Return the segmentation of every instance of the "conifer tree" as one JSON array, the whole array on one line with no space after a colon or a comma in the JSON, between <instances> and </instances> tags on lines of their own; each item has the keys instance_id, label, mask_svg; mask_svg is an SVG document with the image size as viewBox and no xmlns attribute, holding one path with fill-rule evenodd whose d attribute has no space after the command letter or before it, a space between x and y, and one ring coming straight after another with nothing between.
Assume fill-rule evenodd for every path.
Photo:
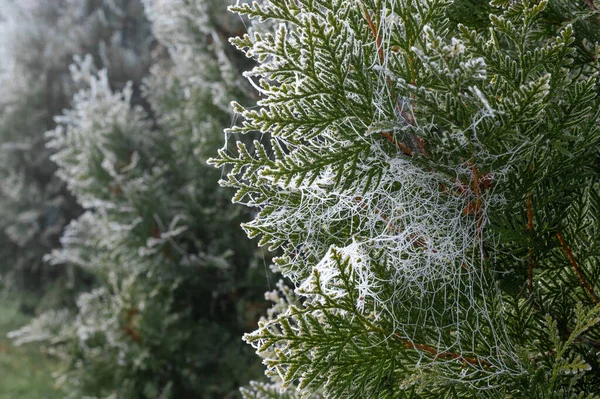
<instances>
[{"instance_id":1,"label":"conifer tree","mask_svg":"<svg viewBox=\"0 0 600 399\"><path fill-rule=\"evenodd\" d=\"M43 133L55 127L53 117L67 107L76 88L70 78L69 69L74 54L89 53L94 55L97 64L109 69L113 88L122 87L127 80L133 80L138 87L141 79L148 71L152 41L149 24L143 13L142 5L139 1L121 0L116 1L74 0L43 1L39 0L22 1L2 0L0 4L0 53L2 60L0 67L0 163L0 258L0 284L4 289L16 288L36 292L50 289L50 283L63 272L43 264L43 256L58 245L64 226L81 211L60 180L54 176L55 167L49 159L52 151L45 148L46 140Z\"/></svg>"},{"instance_id":2,"label":"conifer tree","mask_svg":"<svg viewBox=\"0 0 600 399\"><path fill-rule=\"evenodd\" d=\"M113 91L107 70L97 70L91 57L80 58L71 68L73 80L84 88L74 96L72 108L56 118L58 127L48 134L60 177L86 212L70 224L61 238L62 247L47 257L52 264L73 265L92 274L99 286L77 298L77 314L57 310L45 314L11 335L17 343L43 342L68 364L57 381L70 398L220 398L237 393L237 387L262 373L259 363L239 337L255 325L264 308L259 304L265 285L265 268L253 244L245 240L238 224L249 219L249 211L230 205L231 192L217 187L220 172L206 164L207 157L223 145L220 132L231 123L230 99L252 96L253 90L237 70L248 61L227 43L227 38L243 29L242 20L227 15L223 2L201 0L164 2L149 0L144 5L158 43L151 75L143 81L143 100L150 104L150 110L135 104L132 85Z\"/></svg>"},{"instance_id":3,"label":"conifer tree","mask_svg":"<svg viewBox=\"0 0 600 399\"><path fill-rule=\"evenodd\" d=\"M251 146L239 141L236 151L224 147L210 162L229 171L221 185L238 189L233 200L256 210L256 216L243 226L250 237L260 237L260 244L283 253L275 261L275 268L292 281L295 291L283 286L268 295L276 304L253 333L244 336L262 358L272 384L255 383L241 391L246 398L304 397L349 398L593 398L600 394L600 304L600 271L597 247L600 230L598 53L598 11L595 2L568 0L493 0L472 10L473 1L427 0L267 0L262 3L238 4L230 9L260 22L255 33L230 40L258 65L245 74L262 95L254 107L232 106L244 121L227 132L237 136L259 131L265 138Z\"/></svg>"}]
</instances>

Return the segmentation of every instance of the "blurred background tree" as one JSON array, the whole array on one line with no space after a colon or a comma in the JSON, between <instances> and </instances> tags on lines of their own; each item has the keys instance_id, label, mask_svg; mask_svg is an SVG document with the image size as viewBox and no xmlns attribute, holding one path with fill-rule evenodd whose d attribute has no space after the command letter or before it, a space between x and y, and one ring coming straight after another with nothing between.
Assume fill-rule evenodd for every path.
<instances>
[{"instance_id":1,"label":"blurred background tree","mask_svg":"<svg viewBox=\"0 0 600 399\"><path fill-rule=\"evenodd\" d=\"M18 295L24 308L31 310L38 306L39 297L45 295L44 306L50 307L69 298L79 282L72 268L54 268L43 264L44 255L59 245L59 238L66 224L82 211L54 173L56 168L49 158L53 150L46 148L45 132L55 127L54 117L70 104L76 86L70 77L69 66L75 54L91 53L97 65L107 68L112 88L121 88L129 80L133 81L134 92L139 93L139 83L148 72L154 40L141 3L137 1L59 0L50 2L38 0L18 1L0 0L0 85L2 92L0 99L0 181L0 264L0 287Z\"/></svg>"},{"instance_id":2,"label":"blurred background tree","mask_svg":"<svg viewBox=\"0 0 600 399\"><path fill-rule=\"evenodd\" d=\"M73 269L93 277L94 287L78 297L75 309L51 309L10 335L17 343L42 342L50 352L63 359L65 365L57 381L68 397L179 398L216 398L237 396L237 387L262 374L260 363L241 339L243 332L251 330L265 309L263 297L267 267L261 253L238 226L252 217L249 211L231 204L231 191L217 187L222 173L206 165L206 159L224 144L222 130L232 124L232 114L228 103L233 99L249 103L255 92L240 72L251 62L228 44L227 38L245 31L242 19L226 13L227 2L198 0L144 1L144 10L152 28L152 37L144 39L151 72L142 79L123 85L124 74L112 73L109 62L94 56L76 57L66 81L76 90L69 108L54 120L58 125L47 133L49 158L58 165L54 179L60 178L83 212L63 230L60 242L45 258L53 268ZM136 14L142 26L147 26L141 15Z\"/></svg>"}]
</instances>

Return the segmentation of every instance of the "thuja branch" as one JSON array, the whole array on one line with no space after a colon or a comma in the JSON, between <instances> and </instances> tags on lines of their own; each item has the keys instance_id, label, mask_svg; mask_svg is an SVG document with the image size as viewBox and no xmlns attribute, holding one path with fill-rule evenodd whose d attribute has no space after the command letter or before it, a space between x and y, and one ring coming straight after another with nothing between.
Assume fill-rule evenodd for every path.
<instances>
[{"instance_id":1,"label":"thuja branch","mask_svg":"<svg viewBox=\"0 0 600 399\"><path fill-rule=\"evenodd\" d=\"M557 232L556 235L572 266L578 278L580 283L590 296L594 303L598 303L598 299L593 289L586 279L581 268L577 262L575 258L571 249L566 242L561 232Z\"/></svg>"}]
</instances>

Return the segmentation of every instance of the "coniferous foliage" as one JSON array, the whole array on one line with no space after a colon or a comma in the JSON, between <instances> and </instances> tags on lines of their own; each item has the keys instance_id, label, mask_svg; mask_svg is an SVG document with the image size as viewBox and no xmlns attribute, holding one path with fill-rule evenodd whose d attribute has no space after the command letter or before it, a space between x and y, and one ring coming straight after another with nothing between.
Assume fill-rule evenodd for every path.
<instances>
[{"instance_id":1,"label":"coniferous foliage","mask_svg":"<svg viewBox=\"0 0 600 399\"><path fill-rule=\"evenodd\" d=\"M253 328L264 309L260 304L265 286L265 266L253 243L247 241L238 226L249 219L249 211L231 205L231 192L217 186L221 173L206 164L207 157L223 145L222 130L231 124L230 99L251 97L253 90L238 70L249 61L228 44L226 38L243 30L242 20L226 15L226 4L216 1L147 1L143 4L157 42L151 74L143 82L142 99L150 105L149 110L135 104L133 85L114 91L107 70L97 70L91 57L79 58L71 68L72 80L84 88L74 95L72 107L56 119L58 126L48 133L52 159L58 166L57 174L86 211L67 227L61 239L62 246L46 257L51 264L79 267L94 276L98 286L78 298L76 315L65 311L50 311L11 335L17 343L44 342L53 353L65 359L67 366L57 381L70 398L217 398L235 394L238 386L263 373L258 362L240 336Z\"/></svg>"},{"instance_id":2,"label":"coniferous foliage","mask_svg":"<svg viewBox=\"0 0 600 399\"><path fill-rule=\"evenodd\" d=\"M244 121L228 131L237 136L259 131L271 138L221 150L211 164L229 168L222 185L237 189L234 201L255 209L258 214L244 227L250 237L260 237L260 244L283 252L274 265L297 287L268 294L276 304L255 332L244 336L262 358L272 385L255 383L241 391L248 398L324 396L330 398L441 398L445 397L592 398L600 393L600 304L600 269L598 265L600 104L598 78L598 7L591 1L547 0L494 0L465 13L471 1L427 0L268 0L263 3L239 3L230 9L260 22L255 33L232 39L232 43L259 64L246 74L262 94L255 107L233 106Z\"/></svg>"},{"instance_id":3,"label":"coniferous foliage","mask_svg":"<svg viewBox=\"0 0 600 399\"><path fill-rule=\"evenodd\" d=\"M56 277L64 275L63 271L43 265L43 256L58 245L64 226L81 211L62 183L54 174L55 166L49 159L52 150L45 148L46 140L44 133L55 126L53 117L69 105L77 86L70 78L69 65L73 62L73 54L88 53L95 57L96 62L109 70L113 87L122 87L128 79L137 85L148 71L152 41L149 24L142 11L142 4L138 1L98 1L94 0L24 1L2 0L0 4L0 53L2 60L0 71L0 85L2 92L0 99L0 234L0 275L4 289L19 288L37 293L48 289ZM71 275L71 289L75 281Z\"/></svg>"}]
</instances>

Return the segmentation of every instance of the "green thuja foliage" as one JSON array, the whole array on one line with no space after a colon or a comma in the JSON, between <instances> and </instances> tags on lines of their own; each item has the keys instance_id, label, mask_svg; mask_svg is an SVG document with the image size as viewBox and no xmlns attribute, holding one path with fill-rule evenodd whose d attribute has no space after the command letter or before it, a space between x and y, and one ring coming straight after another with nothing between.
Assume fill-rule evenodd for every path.
<instances>
[{"instance_id":1,"label":"green thuja foliage","mask_svg":"<svg viewBox=\"0 0 600 399\"><path fill-rule=\"evenodd\" d=\"M149 25L139 1L95 1L90 0L28 1L2 0L0 4L0 86L2 90L0 97L0 244L0 285L14 293L28 291L35 294L52 290L59 292L65 285L53 284L58 277L65 277L66 271L44 265L43 256L59 244L59 238L66 224L82 212L55 173L55 166L49 159L53 151L45 147L47 141L43 133L56 126L53 117L67 107L77 87L70 77L69 67L76 53L91 53L99 64L108 69L113 87L122 87L128 79L137 85L148 71L152 38ZM73 291L78 280L71 272L68 288ZM57 301L45 301L44 306Z\"/></svg>"},{"instance_id":2,"label":"green thuja foliage","mask_svg":"<svg viewBox=\"0 0 600 399\"><path fill-rule=\"evenodd\" d=\"M600 304L600 271L598 254L600 195L599 175L600 113L597 34L599 27L597 7L592 1L536 0L478 2L439 0L268 0L262 3L238 4L230 9L257 21L256 32L230 40L258 65L245 74L262 94L255 106L232 105L243 121L227 131L236 137L259 131L266 137L250 146L240 141L235 150L225 147L211 163L229 172L221 184L238 190L233 200L256 210L255 218L243 226L250 237L283 254L275 259L275 268L294 283L295 293L279 304L245 338L263 359L272 386L255 383L241 391L248 398L294 397L361 398L592 398L600 395Z\"/></svg>"},{"instance_id":3,"label":"green thuja foliage","mask_svg":"<svg viewBox=\"0 0 600 399\"><path fill-rule=\"evenodd\" d=\"M45 343L49 350L66 361L57 381L69 398L217 398L236 395L237 387L262 374L259 363L239 337L254 326L265 307L259 301L265 286L265 265L254 245L244 239L237 226L251 216L246 210L230 205L231 192L217 187L221 173L206 164L206 158L224 144L220 132L231 123L230 99L253 96L252 87L241 78L238 67L249 62L227 43L227 37L244 29L240 18L225 17L225 4L214 1L145 1L144 6L158 44L151 73L143 82L142 98L151 108L136 105L134 86L130 84L121 90L112 90L108 71L95 69L92 57L81 58L71 67L72 79L83 87L73 98L73 107L56 118L58 126L48 134L58 175L86 212L68 225L61 239L62 246L47 257L52 264L76 267L94 276L98 287L78 297L76 314L63 311L45 313L29 325L11 334L17 343L36 341Z\"/></svg>"}]
</instances>

